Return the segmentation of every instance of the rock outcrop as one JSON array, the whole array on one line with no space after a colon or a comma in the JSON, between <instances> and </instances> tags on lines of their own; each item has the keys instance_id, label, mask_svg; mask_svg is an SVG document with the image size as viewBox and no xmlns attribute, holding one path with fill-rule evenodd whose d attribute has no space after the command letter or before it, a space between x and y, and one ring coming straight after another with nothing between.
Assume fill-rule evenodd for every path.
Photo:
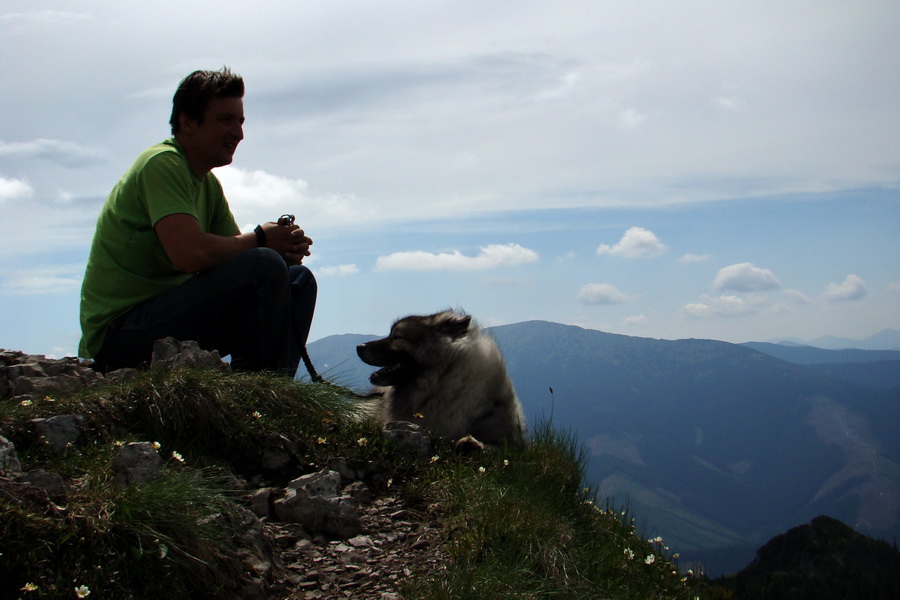
<instances>
[{"instance_id":1,"label":"rock outcrop","mask_svg":"<svg viewBox=\"0 0 900 600\"><path fill-rule=\"evenodd\" d=\"M233 497L241 498L230 519L239 521L239 555L251 575L240 592L242 598L371 598L381 600L400 599L396 584L416 573L436 571L446 556L441 548L439 531L424 513L407 506L394 495L376 495L367 481L383 483L383 469L376 465L353 469L340 456L318 471L295 478L283 487L257 487L235 476ZM106 381L121 381L135 375L132 369L103 374L94 371L89 363L72 358L54 359L0 349L0 395L24 405ZM13 444L0 433L0 495L27 508L65 516L67 498L74 486L60 475L42 470L24 471ZM109 468L121 488L151 480L167 468L154 441L125 443ZM32 419L33 443L44 444L52 452L64 453L86 440L85 416L74 414ZM151 368L207 367L228 368L215 353L206 352L193 342L184 343L169 339L157 342ZM383 435L397 445L398 451L425 457L431 452L431 441L417 424L393 423L386 425ZM274 435L261 458L260 473L273 472L298 461L296 444L284 436Z\"/></svg>"}]
</instances>

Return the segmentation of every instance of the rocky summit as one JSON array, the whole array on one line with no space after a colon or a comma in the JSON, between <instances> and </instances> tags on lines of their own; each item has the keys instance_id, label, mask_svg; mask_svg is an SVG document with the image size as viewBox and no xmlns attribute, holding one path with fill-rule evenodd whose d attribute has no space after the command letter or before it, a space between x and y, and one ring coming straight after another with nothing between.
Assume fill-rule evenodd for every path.
<instances>
[{"instance_id":1,"label":"rocky summit","mask_svg":"<svg viewBox=\"0 0 900 600\"><path fill-rule=\"evenodd\" d=\"M446 558L439 529L427 512L406 504L398 495L376 494L367 482L381 475L377 464L357 470L338 457L321 470L293 479L283 486L263 485L263 477L231 477L233 511L228 517L240 532L236 537L245 575L235 598L300 599L400 599L397 583L412 576L439 572ZM0 353L0 395L25 406L58 394L72 393L91 385L129 380L135 373L128 369L104 375L93 370L89 363L73 358L55 359L3 349ZM24 469L12 442L4 436L0 422L0 492L6 500L25 510L67 518L67 497L83 483L52 472ZM112 476L121 488L151 480L164 467L156 443L149 440L124 444L110 467ZM62 453L85 438L83 415L74 414L31 419L32 442L45 445L50 452ZM216 354L203 351L194 343L180 343L170 339L158 343L150 369L195 366L228 369ZM263 453L260 473L290 462L290 442L284 437ZM428 438L411 423L401 428L404 446L424 455L430 450ZM385 437L397 438L397 425L386 428Z\"/></svg>"}]
</instances>

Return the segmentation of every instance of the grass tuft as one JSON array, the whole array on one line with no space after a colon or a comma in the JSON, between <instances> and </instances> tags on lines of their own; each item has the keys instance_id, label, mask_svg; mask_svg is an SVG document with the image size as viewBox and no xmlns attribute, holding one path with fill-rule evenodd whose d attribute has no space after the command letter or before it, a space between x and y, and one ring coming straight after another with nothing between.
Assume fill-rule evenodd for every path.
<instances>
[{"instance_id":1,"label":"grass tuft","mask_svg":"<svg viewBox=\"0 0 900 600\"><path fill-rule=\"evenodd\" d=\"M639 539L628 512L599 507L595 492L583 486L584 455L573 437L542 425L534 432L528 444L476 457L466 462L452 461L434 469L430 501L444 508L448 548L454 563L440 576L409 583L404 592L411 598L456 599L462 600L488 597L533 599L542 598L578 599L612 597L624 599L677 598L693 599L699 595L700 583L683 576L659 542Z\"/></svg>"}]
</instances>

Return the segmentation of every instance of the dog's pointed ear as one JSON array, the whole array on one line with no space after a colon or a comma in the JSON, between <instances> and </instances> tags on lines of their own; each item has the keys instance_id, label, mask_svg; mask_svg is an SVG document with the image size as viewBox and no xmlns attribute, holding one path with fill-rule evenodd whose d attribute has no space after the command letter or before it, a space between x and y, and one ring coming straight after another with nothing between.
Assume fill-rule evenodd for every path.
<instances>
[{"instance_id":1,"label":"dog's pointed ear","mask_svg":"<svg viewBox=\"0 0 900 600\"><path fill-rule=\"evenodd\" d=\"M451 314L446 317L439 325L440 331L444 334L454 338L461 337L467 332L471 322L471 316L467 315L463 316Z\"/></svg>"}]
</instances>

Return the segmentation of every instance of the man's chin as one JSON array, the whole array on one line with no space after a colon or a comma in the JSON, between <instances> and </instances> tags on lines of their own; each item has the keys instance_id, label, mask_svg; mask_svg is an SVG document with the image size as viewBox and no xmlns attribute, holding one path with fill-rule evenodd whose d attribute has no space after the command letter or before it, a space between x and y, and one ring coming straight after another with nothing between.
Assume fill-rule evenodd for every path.
<instances>
[{"instance_id":1,"label":"man's chin","mask_svg":"<svg viewBox=\"0 0 900 600\"><path fill-rule=\"evenodd\" d=\"M233 162L233 154L231 155L224 155L216 162L220 163L216 166L221 167L229 165Z\"/></svg>"}]
</instances>

